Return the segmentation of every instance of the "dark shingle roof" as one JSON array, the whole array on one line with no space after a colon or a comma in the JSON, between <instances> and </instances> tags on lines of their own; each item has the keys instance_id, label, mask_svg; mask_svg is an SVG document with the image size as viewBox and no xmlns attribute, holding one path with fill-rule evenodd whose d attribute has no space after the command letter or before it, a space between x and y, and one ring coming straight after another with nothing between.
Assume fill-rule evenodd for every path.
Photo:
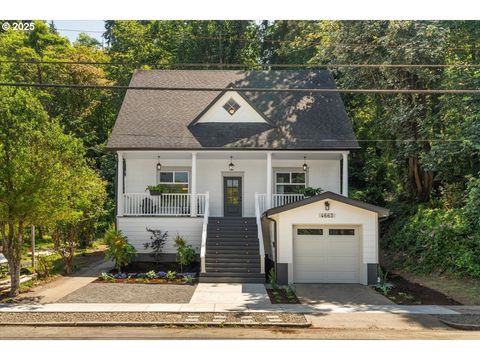
<instances>
[{"instance_id":1,"label":"dark shingle roof","mask_svg":"<svg viewBox=\"0 0 480 360\"><path fill-rule=\"evenodd\" d=\"M316 93L242 92L243 95L270 124L250 123L237 124L223 123L201 123L191 124L206 107L219 96L220 92L189 91L128 90L108 143L109 149L185 149L216 148L283 149L356 149L358 145L339 93ZM334 88L335 84L332 76L327 70L275 71L181 70L143 70L134 72L130 85L135 86L194 87L204 87L225 88L230 85L234 87L297 88Z\"/></svg>"},{"instance_id":2,"label":"dark shingle roof","mask_svg":"<svg viewBox=\"0 0 480 360\"><path fill-rule=\"evenodd\" d=\"M367 210L373 212L377 212L380 218L387 217L390 215L390 211L388 209L349 198L333 192L328 191L317 195L306 198L305 199L267 210L264 214L265 216L269 216L290 210L303 206L316 202L328 199L338 201L349 205Z\"/></svg>"}]
</instances>

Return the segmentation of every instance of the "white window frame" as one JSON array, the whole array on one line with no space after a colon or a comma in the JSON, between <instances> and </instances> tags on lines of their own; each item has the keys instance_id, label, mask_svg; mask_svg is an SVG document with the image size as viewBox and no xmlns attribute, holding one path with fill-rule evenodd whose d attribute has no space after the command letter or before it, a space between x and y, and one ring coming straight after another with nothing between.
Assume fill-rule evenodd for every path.
<instances>
[{"instance_id":1,"label":"white window frame","mask_svg":"<svg viewBox=\"0 0 480 360\"><path fill-rule=\"evenodd\" d=\"M191 183L190 169L184 168L186 169L174 168L164 168L166 169L157 170L157 185L184 185L186 184L188 189L186 193L190 193L190 181ZM175 173L177 173L178 172L183 172L187 173L187 182L175 182ZM163 173L172 173L173 177L173 182L161 182L160 179L160 174Z\"/></svg>"},{"instance_id":2,"label":"white window frame","mask_svg":"<svg viewBox=\"0 0 480 360\"><path fill-rule=\"evenodd\" d=\"M307 173L302 170L281 170L279 169L275 171L275 175L274 179L275 183L275 194L279 194L277 188L278 185L292 185L296 186L299 185L303 185L305 189L307 186ZM277 182L277 174L280 173L289 173L290 179L290 183L281 183ZM292 183L292 173L303 173L304 175L304 182L302 183Z\"/></svg>"}]
</instances>

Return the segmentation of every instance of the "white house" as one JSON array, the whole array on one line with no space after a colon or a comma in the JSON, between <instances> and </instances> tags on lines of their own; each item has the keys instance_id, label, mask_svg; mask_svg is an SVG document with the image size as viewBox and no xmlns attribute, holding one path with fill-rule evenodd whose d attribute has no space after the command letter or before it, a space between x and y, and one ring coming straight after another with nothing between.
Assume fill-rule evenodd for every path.
<instances>
[{"instance_id":1,"label":"white house","mask_svg":"<svg viewBox=\"0 0 480 360\"><path fill-rule=\"evenodd\" d=\"M279 283L308 282L349 282L365 284L375 282L378 259L378 219L388 215L388 210L348 198L348 154L359 147L339 93L310 93L296 90L306 88L335 88L334 80L328 71L216 71L198 70L172 71L149 70L135 72L129 85L143 89L128 89L107 147L118 155L117 190L117 226L137 248L141 260L149 259L143 245L150 238L146 228L166 230L171 235L163 253L167 261L174 256L173 238L178 232L197 250L201 260L201 281L237 281L264 282L266 268L274 265ZM322 188L322 194L305 198L303 193L306 188ZM148 191L146 187L159 185L157 193ZM145 90L146 87L161 87L166 89Z\"/></svg>"}]
</instances>

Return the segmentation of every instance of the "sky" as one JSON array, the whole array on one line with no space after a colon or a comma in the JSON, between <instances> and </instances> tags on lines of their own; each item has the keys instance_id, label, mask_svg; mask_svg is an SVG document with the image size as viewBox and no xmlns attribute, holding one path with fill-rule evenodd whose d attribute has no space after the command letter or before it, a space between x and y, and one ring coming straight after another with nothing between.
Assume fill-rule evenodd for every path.
<instances>
[{"instance_id":1,"label":"sky","mask_svg":"<svg viewBox=\"0 0 480 360\"><path fill-rule=\"evenodd\" d=\"M103 20L53 20L55 26L60 34L69 38L70 41L73 42L78 38L79 33L83 32L98 40L101 44L103 39L101 34L105 31L104 22ZM48 20L49 24L52 20Z\"/></svg>"}]
</instances>

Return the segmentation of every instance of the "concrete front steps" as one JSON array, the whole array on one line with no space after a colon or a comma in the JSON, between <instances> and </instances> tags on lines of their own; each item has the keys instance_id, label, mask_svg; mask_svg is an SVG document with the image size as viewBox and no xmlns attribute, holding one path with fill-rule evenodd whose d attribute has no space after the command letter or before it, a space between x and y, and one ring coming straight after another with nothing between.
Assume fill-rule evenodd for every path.
<instances>
[{"instance_id":1,"label":"concrete front steps","mask_svg":"<svg viewBox=\"0 0 480 360\"><path fill-rule=\"evenodd\" d=\"M235 283L265 283L265 275L260 273L260 261L257 226L255 218L240 218L210 217L207 231L206 254L205 258L206 266L206 273L200 273L200 282L211 283L222 283L226 282Z\"/></svg>"}]
</instances>

